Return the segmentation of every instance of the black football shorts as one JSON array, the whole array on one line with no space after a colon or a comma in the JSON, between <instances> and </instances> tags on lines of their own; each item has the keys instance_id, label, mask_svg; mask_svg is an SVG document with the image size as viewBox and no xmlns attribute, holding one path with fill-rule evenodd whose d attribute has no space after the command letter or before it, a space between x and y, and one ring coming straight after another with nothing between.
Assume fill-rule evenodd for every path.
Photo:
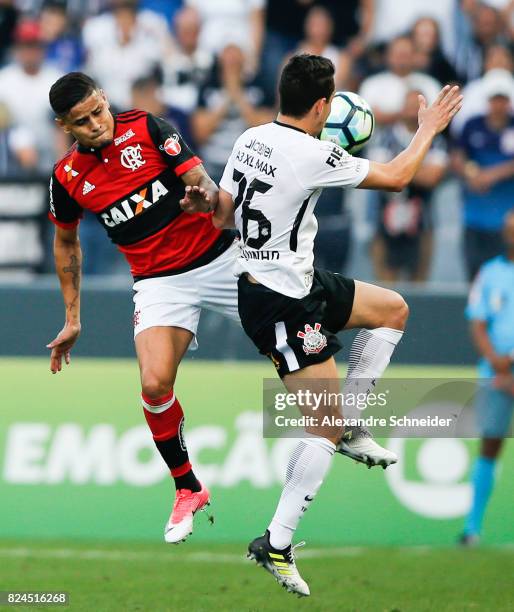
<instances>
[{"instance_id":1,"label":"black football shorts","mask_svg":"<svg viewBox=\"0 0 514 612\"><path fill-rule=\"evenodd\" d=\"M274 291L263 285L250 282L245 274L241 275L238 282L238 308L243 328L260 352L272 360L280 377L311 365L323 362L340 350L342 346L336 334L344 328L352 312L355 289L355 281L332 272L315 269L312 287L308 295L300 299L292 298Z\"/></svg>"}]
</instances>

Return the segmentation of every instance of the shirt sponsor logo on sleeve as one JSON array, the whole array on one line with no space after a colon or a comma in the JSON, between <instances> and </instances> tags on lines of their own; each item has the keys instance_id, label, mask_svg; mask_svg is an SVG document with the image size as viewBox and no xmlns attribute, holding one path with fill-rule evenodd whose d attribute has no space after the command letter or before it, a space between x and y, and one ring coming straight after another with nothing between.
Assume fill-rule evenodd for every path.
<instances>
[{"instance_id":1,"label":"shirt sponsor logo on sleeve","mask_svg":"<svg viewBox=\"0 0 514 612\"><path fill-rule=\"evenodd\" d=\"M131 138L135 136L134 130L130 129L129 130L114 140L114 145L117 146L125 142Z\"/></svg>"},{"instance_id":2,"label":"shirt sponsor logo on sleeve","mask_svg":"<svg viewBox=\"0 0 514 612\"><path fill-rule=\"evenodd\" d=\"M180 154L181 150L181 146L179 140L179 135L175 134L167 139L162 146L163 150L170 156L176 156Z\"/></svg>"},{"instance_id":3,"label":"shirt sponsor logo on sleeve","mask_svg":"<svg viewBox=\"0 0 514 612\"><path fill-rule=\"evenodd\" d=\"M342 161L344 156L344 151L340 147L336 145L332 149L330 156L326 159L326 164L334 168L342 165Z\"/></svg>"}]
</instances>

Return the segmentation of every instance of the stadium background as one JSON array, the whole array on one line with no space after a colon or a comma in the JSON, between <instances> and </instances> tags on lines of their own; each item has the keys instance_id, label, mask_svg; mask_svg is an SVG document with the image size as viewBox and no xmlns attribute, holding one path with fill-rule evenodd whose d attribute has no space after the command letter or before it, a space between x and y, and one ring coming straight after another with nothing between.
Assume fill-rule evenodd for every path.
<instances>
[{"instance_id":1,"label":"stadium background","mask_svg":"<svg viewBox=\"0 0 514 612\"><path fill-rule=\"evenodd\" d=\"M287 441L261 439L262 380L274 374L267 363L253 360L253 351L241 330L211 313L202 315L199 353L189 354L180 371L177 390L187 414L186 436L200 476L213 486L215 526L200 521L187 549L163 549L158 543L172 500L171 486L153 446L138 406L138 372L131 345L131 281L115 252L101 246L105 240L91 223L83 223L86 264L83 297L83 332L70 367L56 377L49 374L45 345L62 324L62 309L56 280L51 274L50 233L46 219L46 180L55 152L65 144L54 138L49 114L46 135L15 116L5 95L11 83L0 69L0 293L2 409L0 415L0 557L6 565L0 571L0 588L68 588L79 609L208 609L269 609L290 604L266 580L238 563L246 542L263 528L279 493ZM440 609L512 609L512 591L507 580L513 569L514 451L507 443L480 551L451 551L469 504L469 473L476 440L402 440L402 463L384 472L362 468L338 457L327 483L301 525L302 535L315 550L302 563L324 596L308 609L325 609L350 591L355 602L342 609L433 609L436 596ZM427 276L422 282L397 284L411 305L411 325L387 375L402 378L473 378L475 357L462 315L468 288L462 249L463 225L458 177L449 172L430 196L434 215L433 250ZM495 11L499 26L487 44L512 45L512 2L380 0L347 3L361 9L352 32L336 26L334 47L347 70L340 85L357 90L368 76L383 69L384 50L393 36L409 31L418 17L433 16L441 27L442 52L462 85L483 78L486 40L476 43L477 12L484 5ZM83 65L85 23L100 36L102 23L90 24L97 15L111 16L117 2L48 2L0 1L3 68L16 66L18 46L42 43L36 24L48 8L66 14L65 45L46 43L45 69L60 70L66 57ZM377 280L370 262L370 248L377 225L376 205L360 192L344 199L327 198L322 233L338 215L337 231L320 234L335 254L332 261L318 244L318 256L327 266L366 280ZM304 15L313 4L337 12L342 2L220 2L194 3L200 11L217 4L218 15L236 8L242 32L251 31L254 18L264 19L263 54L298 47ZM169 25L182 2L141 2L140 11L151 11ZM216 158L209 160L209 140L196 144L213 174L217 172ZM197 102L177 115L190 130L198 107ZM175 79L173 52L156 79ZM19 100L32 96L34 107L45 97L29 89L15 91ZM171 576L172 593L161 572L156 575L153 559ZM127 74L120 90L148 74ZM353 570L379 566L365 581ZM246 65L255 68L258 58L247 48ZM281 12L291 17L289 27L276 17ZM102 84L108 95L117 96L108 80ZM234 576L243 575L240 591L233 585ZM198 594L197 605L190 603L191 589ZM216 40L205 47L216 54ZM113 585L118 582L129 585L123 591ZM211 578L200 585L198 575ZM351 335L343 338L347 350Z\"/></svg>"}]
</instances>

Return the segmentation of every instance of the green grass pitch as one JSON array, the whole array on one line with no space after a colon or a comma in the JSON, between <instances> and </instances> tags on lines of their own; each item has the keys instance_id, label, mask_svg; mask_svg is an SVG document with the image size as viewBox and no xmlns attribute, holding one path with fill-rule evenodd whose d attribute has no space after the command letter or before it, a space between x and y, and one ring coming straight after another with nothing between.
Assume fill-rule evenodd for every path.
<instances>
[{"instance_id":1,"label":"green grass pitch","mask_svg":"<svg viewBox=\"0 0 514 612\"><path fill-rule=\"evenodd\" d=\"M0 590L46 590L67 591L70 596L70 609L79 611L169 611L178 612L319 610L411 612L478 610L513 610L514 548L487 545L475 550L457 550L450 543L451 527L446 546L430 548L420 546L382 548L309 542L298 554L299 568L311 587L312 597L300 600L282 590L266 572L244 558L246 542L230 543L217 542L214 528L208 541L202 544L193 540L178 547L167 546L156 541L119 541L90 538L49 540L23 536L19 529L13 537L0 539ZM19 410L31 405L30 419L40 411L46 421L56 424L70 418L70 400L84 408L83 422L102 422L107 407L136 411L139 388L137 366L133 360L99 360L77 359L57 377L49 375L46 361L35 359L1 359L4 406L17 406ZM205 422L230 424L241 407L240 397L260 398L263 377L273 377L273 369L265 362L237 364L204 363L189 359L181 368L176 391L186 409L189 427ZM390 369L391 375L417 377L474 376L471 368L394 367ZM319 520L330 500L323 499L307 513L306 520ZM35 521L46 520L41 508L33 507L28 515ZM162 505L162 494L149 491L150 504ZM125 418L121 412L115 419L120 428L125 426ZM234 503L247 505L250 500L234 499ZM16 500L0 499L0 507ZM98 397L108 398L102 406L98 406ZM382 477L370 471L369 479ZM66 504L67 500L57 498L57 503ZM222 520L217 534L223 532Z\"/></svg>"},{"instance_id":2,"label":"green grass pitch","mask_svg":"<svg viewBox=\"0 0 514 612\"><path fill-rule=\"evenodd\" d=\"M406 612L512 610L512 577L514 570L513 550L391 549L307 549L299 555L299 566L311 589L312 597L300 600L282 590L268 574L243 557L244 546L186 544L181 547L169 547L165 545L80 543L65 542L27 543L1 541L0 546L0 590L63 590L70 594L70 610L97 611L155 611L184 612L296 610L317 611L335 610L360 612L371 611Z\"/></svg>"}]
</instances>

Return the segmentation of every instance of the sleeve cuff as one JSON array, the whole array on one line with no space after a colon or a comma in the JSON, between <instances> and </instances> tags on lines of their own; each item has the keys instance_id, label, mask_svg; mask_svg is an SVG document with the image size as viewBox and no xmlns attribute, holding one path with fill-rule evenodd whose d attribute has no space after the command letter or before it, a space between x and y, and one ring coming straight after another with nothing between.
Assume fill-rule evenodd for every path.
<instances>
[{"instance_id":1,"label":"sleeve cuff","mask_svg":"<svg viewBox=\"0 0 514 612\"><path fill-rule=\"evenodd\" d=\"M72 222L67 223L57 220L55 216L50 212L48 214L48 218L57 226L63 229L69 229L69 230L73 229L77 227L80 221L80 219L78 219Z\"/></svg>"},{"instance_id":2,"label":"sleeve cuff","mask_svg":"<svg viewBox=\"0 0 514 612\"><path fill-rule=\"evenodd\" d=\"M360 158L361 162L361 166L359 170L358 176L351 187L355 188L359 186L369 174L370 163L368 159Z\"/></svg>"},{"instance_id":3,"label":"sleeve cuff","mask_svg":"<svg viewBox=\"0 0 514 612\"><path fill-rule=\"evenodd\" d=\"M178 177L182 175L191 169L203 163L199 157L195 156L180 164L174 168L175 173Z\"/></svg>"}]
</instances>

